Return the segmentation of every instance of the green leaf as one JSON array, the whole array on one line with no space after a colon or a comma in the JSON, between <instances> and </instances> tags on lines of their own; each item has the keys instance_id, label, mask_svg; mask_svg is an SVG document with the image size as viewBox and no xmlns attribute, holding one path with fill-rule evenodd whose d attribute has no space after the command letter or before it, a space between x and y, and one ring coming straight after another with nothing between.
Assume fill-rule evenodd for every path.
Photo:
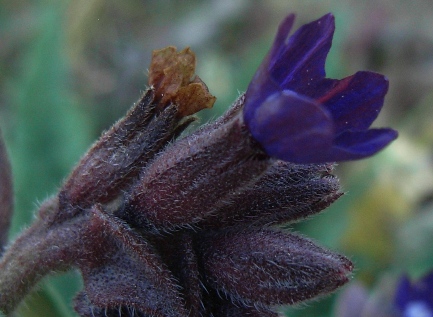
<instances>
[{"instance_id":1,"label":"green leaf","mask_svg":"<svg viewBox=\"0 0 433 317\"><path fill-rule=\"evenodd\" d=\"M11 137L10 144L14 177L17 195L16 200L16 213L12 223L12 234L16 234L25 225L29 224L33 216L32 212L35 202L43 200L55 191L72 166L79 158L91 142L88 121L74 99L68 81L69 72L67 60L62 49L65 45L63 25L65 8L64 2L51 2L45 6L39 5L38 25L39 29L34 31L37 35L29 44L27 53L22 63L23 72L15 84L13 99L14 121L18 123L13 132L9 133Z\"/></svg>"},{"instance_id":2,"label":"green leaf","mask_svg":"<svg viewBox=\"0 0 433 317\"><path fill-rule=\"evenodd\" d=\"M54 285L57 279L58 281L62 277L53 277L36 292L30 295L20 306L14 313L13 316L20 317L75 317L77 316L72 309L71 303L66 304L61 293L60 295L58 288ZM66 283L67 284L62 285L68 289L77 287L76 283L67 282L67 279L71 280L71 273L66 276L62 276Z\"/></svg>"}]
</instances>

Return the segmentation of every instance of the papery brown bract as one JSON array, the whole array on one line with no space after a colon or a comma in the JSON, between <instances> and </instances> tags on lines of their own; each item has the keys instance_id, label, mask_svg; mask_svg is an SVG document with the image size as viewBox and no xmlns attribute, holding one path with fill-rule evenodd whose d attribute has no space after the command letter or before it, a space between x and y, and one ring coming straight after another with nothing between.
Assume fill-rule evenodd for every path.
<instances>
[{"instance_id":1,"label":"papery brown bract","mask_svg":"<svg viewBox=\"0 0 433 317\"><path fill-rule=\"evenodd\" d=\"M209 234L201 243L203 255L202 259L207 282L218 291L224 294L241 305L257 307L266 311L272 311L274 306L295 304L330 292L348 281L348 277L352 269L352 263L346 258L318 246L308 239L293 234L272 229L252 229L238 228L234 230L224 230Z\"/></svg>"}]
</instances>

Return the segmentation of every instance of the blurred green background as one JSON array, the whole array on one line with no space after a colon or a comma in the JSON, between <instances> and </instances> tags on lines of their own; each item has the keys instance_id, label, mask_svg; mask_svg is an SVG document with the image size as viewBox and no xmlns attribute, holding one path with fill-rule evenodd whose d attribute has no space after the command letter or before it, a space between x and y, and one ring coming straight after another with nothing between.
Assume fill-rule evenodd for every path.
<instances>
[{"instance_id":1,"label":"blurred green background","mask_svg":"<svg viewBox=\"0 0 433 317\"><path fill-rule=\"evenodd\" d=\"M392 282L404 271L416 278L433 269L433 106L433 3L429 0L308 1L270 0L158 1L134 0L14 1L0 0L0 123L12 161L16 199L16 212L12 223L11 238L31 222L38 203L55 192L72 167L93 141L132 105L146 86L146 75L152 50L171 45L181 48L191 46L198 58L197 72L218 99L214 109L202 112L202 123L219 116L246 87L270 45L279 22L291 11L297 14L296 27L329 12L335 14L337 29L327 63L327 76L341 79L359 70L373 70L384 74L390 79L390 90L383 110L375 126L390 126L399 130L400 138L376 157L363 161L341 164L337 170L347 194L324 213L292 228L317 240L322 244L349 256L356 265L354 280L373 290L384 283L384 275ZM17 316L74 316L70 300L81 284L79 275L74 272L47 278L19 309ZM287 316L332 316L337 294L299 307L287 309Z\"/></svg>"}]
</instances>

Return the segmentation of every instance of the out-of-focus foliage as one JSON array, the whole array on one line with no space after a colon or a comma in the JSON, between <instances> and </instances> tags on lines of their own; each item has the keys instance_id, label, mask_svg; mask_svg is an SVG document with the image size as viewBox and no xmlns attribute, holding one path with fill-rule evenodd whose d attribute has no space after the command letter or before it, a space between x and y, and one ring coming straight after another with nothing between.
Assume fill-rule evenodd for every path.
<instances>
[{"instance_id":1,"label":"out-of-focus foliage","mask_svg":"<svg viewBox=\"0 0 433 317\"><path fill-rule=\"evenodd\" d=\"M290 12L296 12L298 26L331 11L335 15L337 28L327 65L328 77L340 78L359 70L372 70L385 74L390 79L390 90L377 126L390 126L400 131L400 138L376 157L360 162L341 164L337 172L342 179L347 194L328 211L303 224L292 226L294 230L313 236L323 244L350 256L356 265L355 278L368 286L384 283L383 274L397 275L404 271L417 278L433 268L431 241L433 234L433 88L433 7L429 0L399 1L381 0L377 1L247 0L180 1L168 0L154 1L136 0L12 1L0 0L0 122L11 158L16 196L16 209L11 234L12 238L31 221L35 204L54 192L75 162L102 130L107 128L131 106L145 87L147 70L152 50L171 45L193 47L198 59L197 72L218 99L213 109L204 111L202 122L220 115L247 85L270 45L279 21ZM81 281L76 274L70 273L49 279L20 309L18 316L74 316L70 300ZM307 306L287 309L287 316L332 316L335 295Z\"/></svg>"}]
</instances>

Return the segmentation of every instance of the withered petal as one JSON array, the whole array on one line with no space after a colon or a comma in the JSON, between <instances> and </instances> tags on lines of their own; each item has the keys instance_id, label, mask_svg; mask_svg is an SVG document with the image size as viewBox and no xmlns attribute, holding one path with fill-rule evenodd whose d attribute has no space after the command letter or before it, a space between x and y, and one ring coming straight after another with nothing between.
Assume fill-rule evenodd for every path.
<instances>
[{"instance_id":1,"label":"withered petal","mask_svg":"<svg viewBox=\"0 0 433 317\"><path fill-rule=\"evenodd\" d=\"M193 83L191 83L186 86L180 88L176 94L173 99L174 104L178 106L178 111L181 116L187 116L195 113L203 109L212 107L217 98L210 94L207 87L201 79L197 75Z\"/></svg>"},{"instance_id":2,"label":"withered petal","mask_svg":"<svg viewBox=\"0 0 433 317\"><path fill-rule=\"evenodd\" d=\"M178 53L175 46L170 46L159 50L154 50L152 53L152 59L149 71L149 76L148 81L150 86L153 86L157 89L164 89L164 87L160 87L161 84L169 82L169 79L165 79L166 76L177 76L173 79L181 85L185 85L190 81L194 74L196 62L195 54L188 47Z\"/></svg>"},{"instance_id":3,"label":"withered petal","mask_svg":"<svg viewBox=\"0 0 433 317\"><path fill-rule=\"evenodd\" d=\"M212 107L216 98L210 94L207 87L203 81L195 75L196 58L194 53L188 47L179 52L172 46L153 52L151 65L149 71L149 85L155 89L156 98L159 103L159 107L162 108L172 103L178 107L178 115L181 117L193 114L203 109Z\"/></svg>"}]
</instances>

